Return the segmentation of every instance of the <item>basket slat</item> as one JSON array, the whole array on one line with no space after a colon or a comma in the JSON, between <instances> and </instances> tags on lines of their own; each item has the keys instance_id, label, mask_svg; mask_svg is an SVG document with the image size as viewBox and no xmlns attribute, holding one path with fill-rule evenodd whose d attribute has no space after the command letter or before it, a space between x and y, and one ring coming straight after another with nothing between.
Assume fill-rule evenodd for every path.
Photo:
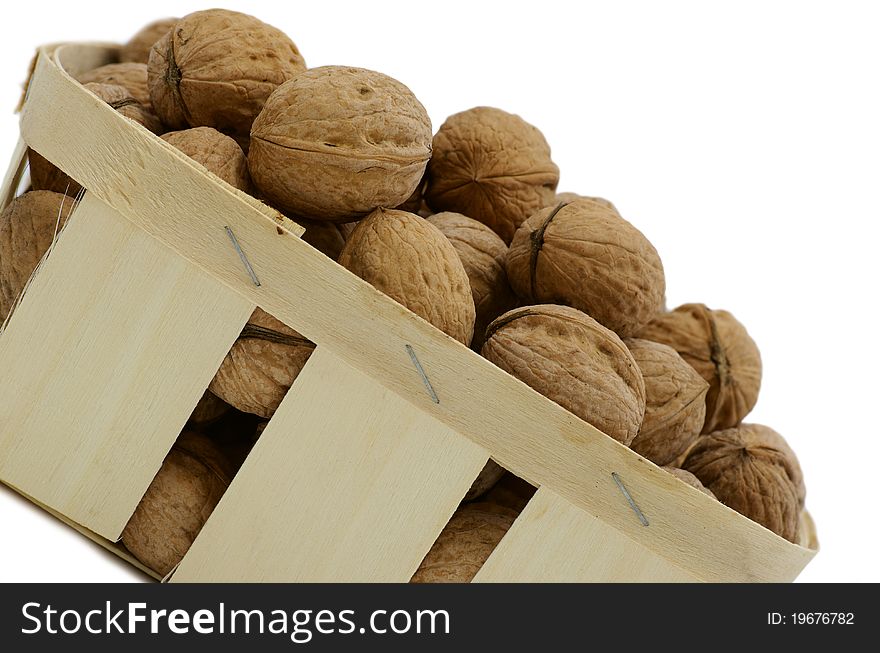
<instances>
[{"instance_id":1,"label":"basket slat","mask_svg":"<svg viewBox=\"0 0 880 653\"><path fill-rule=\"evenodd\" d=\"M488 458L486 452L319 347L309 360L230 487L173 576L171 581L408 582Z\"/></svg>"},{"instance_id":2,"label":"basket slat","mask_svg":"<svg viewBox=\"0 0 880 653\"><path fill-rule=\"evenodd\" d=\"M674 565L670 560L658 556L546 488L540 488L476 576L473 582L695 582L700 580Z\"/></svg>"},{"instance_id":3,"label":"basket slat","mask_svg":"<svg viewBox=\"0 0 880 653\"><path fill-rule=\"evenodd\" d=\"M153 239L88 193L38 272L0 338L0 369L16 372L0 376L0 478L76 522L110 540L116 540L207 385L255 307Z\"/></svg>"},{"instance_id":4,"label":"basket slat","mask_svg":"<svg viewBox=\"0 0 880 653\"><path fill-rule=\"evenodd\" d=\"M11 159L9 167L0 187L0 211L4 210L14 198L26 166L27 144L20 138L17 143Z\"/></svg>"}]
</instances>

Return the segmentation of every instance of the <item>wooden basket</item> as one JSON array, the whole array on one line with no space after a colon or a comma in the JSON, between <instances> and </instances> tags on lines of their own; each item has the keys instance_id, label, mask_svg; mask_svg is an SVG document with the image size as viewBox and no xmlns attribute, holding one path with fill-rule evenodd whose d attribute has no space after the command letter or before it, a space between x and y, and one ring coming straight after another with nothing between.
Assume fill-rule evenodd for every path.
<instances>
[{"instance_id":1,"label":"wooden basket","mask_svg":"<svg viewBox=\"0 0 880 653\"><path fill-rule=\"evenodd\" d=\"M489 457L540 488L478 574L476 581L790 581L816 553L788 542L668 474L450 338L300 240L302 229L266 206L228 186L182 154L100 101L70 77L116 59L116 45L66 44L40 49L21 114L21 139L2 190L3 207L12 199L23 173L26 147L30 146L89 189L0 336L0 480L137 565L115 542L196 404L255 307L261 307L318 344L315 351L187 555L171 575L170 581L408 581ZM255 283L232 244L226 228L233 232L260 283ZM630 505L617 480L626 488L648 524Z\"/></svg>"}]
</instances>

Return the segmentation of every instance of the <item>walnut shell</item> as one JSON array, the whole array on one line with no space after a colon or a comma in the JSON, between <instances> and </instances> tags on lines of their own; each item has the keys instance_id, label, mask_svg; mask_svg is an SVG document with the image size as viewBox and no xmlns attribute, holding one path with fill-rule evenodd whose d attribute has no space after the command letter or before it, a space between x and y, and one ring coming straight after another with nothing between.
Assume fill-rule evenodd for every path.
<instances>
[{"instance_id":1,"label":"walnut shell","mask_svg":"<svg viewBox=\"0 0 880 653\"><path fill-rule=\"evenodd\" d=\"M431 152L431 122L423 106L405 85L380 73L352 67L327 66L309 70L279 87L267 101L252 128L249 162L254 181L269 202L283 211L313 219L343 222L356 220L379 207L394 207L407 200L420 183Z\"/></svg>"},{"instance_id":2,"label":"walnut shell","mask_svg":"<svg viewBox=\"0 0 880 653\"><path fill-rule=\"evenodd\" d=\"M485 328L496 318L516 306L518 301L509 285L504 265L507 254L507 247L498 235L482 223L457 213L443 212L429 216L428 221L439 229L451 242L461 260L469 280L476 311L474 334L471 346L474 350L479 351L485 339Z\"/></svg>"},{"instance_id":3,"label":"walnut shell","mask_svg":"<svg viewBox=\"0 0 880 653\"><path fill-rule=\"evenodd\" d=\"M712 491L705 487L695 475L685 470L671 466L663 466L662 468L680 480L691 486L712 497L712 498L716 498Z\"/></svg>"},{"instance_id":4,"label":"walnut shell","mask_svg":"<svg viewBox=\"0 0 880 653\"><path fill-rule=\"evenodd\" d=\"M433 138L433 155L427 169L426 201L434 212L453 211L478 219L496 232L506 244L510 243L519 225L531 215L552 201L559 178L559 170L550 157L550 148L541 132L518 116L490 107L478 107L450 116Z\"/></svg>"},{"instance_id":5,"label":"walnut shell","mask_svg":"<svg viewBox=\"0 0 880 653\"><path fill-rule=\"evenodd\" d=\"M29 148L27 152L30 177L32 190L46 190L64 194L74 198L82 190L82 186L34 150Z\"/></svg>"},{"instance_id":6,"label":"walnut shell","mask_svg":"<svg viewBox=\"0 0 880 653\"><path fill-rule=\"evenodd\" d=\"M142 563L163 576L168 574L183 558L225 491L231 480L222 455L206 437L187 432L172 448L123 531L121 539L126 548Z\"/></svg>"},{"instance_id":7,"label":"walnut shell","mask_svg":"<svg viewBox=\"0 0 880 653\"><path fill-rule=\"evenodd\" d=\"M466 583L471 582L513 523L517 515L514 511L505 509L493 504L481 503L468 503L458 508L428 553L411 579L411 583Z\"/></svg>"},{"instance_id":8,"label":"walnut shell","mask_svg":"<svg viewBox=\"0 0 880 653\"><path fill-rule=\"evenodd\" d=\"M685 304L668 313L661 314L639 332L638 337L669 345L710 384L706 399L706 415L702 433L708 433L732 427L740 423L756 404L761 384L762 366L759 350L743 326L729 312L710 309L701 304Z\"/></svg>"},{"instance_id":9,"label":"walnut shell","mask_svg":"<svg viewBox=\"0 0 880 653\"><path fill-rule=\"evenodd\" d=\"M150 23L142 28L124 45L120 48L119 59L121 63L148 63L150 51L154 44L174 27L180 18L165 18Z\"/></svg>"},{"instance_id":10,"label":"walnut shell","mask_svg":"<svg viewBox=\"0 0 880 653\"><path fill-rule=\"evenodd\" d=\"M74 198L50 191L39 190L28 192L14 199L0 214L0 325L6 319L36 268L54 240L56 230L64 226L74 207Z\"/></svg>"},{"instance_id":11,"label":"walnut shell","mask_svg":"<svg viewBox=\"0 0 880 653\"><path fill-rule=\"evenodd\" d=\"M743 424L737 427L711 433L699 438L684 462L684 469L692 473L726 505L766 527L789 541L796 542L800 509L796 482L797 474L788 446L780 447L781 436L768 427L754 424Z\"/></svg>"},{"instance_id":12,"label":"walnut shell","mask_svg":"<svg viewBox=\"0 0 880 653\"><path fill-rule=\"evenodd\" d=\"M608 200L601 197L580 195L572 192L562 192L556 194L554 201L547 205L550 206L556 206L561 203L569 203L580 199L584 199L600 205L619 214L619 212L614 204Z\"/></svg>"},{"instance_id":13,"label":"walnut shell","mask_svg":"<svg viewBox=\"0 0 880 653\"><path fill-rule=\"evenodd\" d=\"M210 127L199 127L179 131L164 133L161 138L200 164L227 183L245 192L250 192L250 179L245 154L235 140Z\"/></svg>"},{"instance_id":14,"label":"walnut shell","mask_svg":"<svg viewBox=\"0 0 880 653\"><path fill-rule=\"evenodd\" d=\"M521 513L537 491L536 487L510 472L506 472L502 477L488 492L483 498L484 502L513 510L517 514Z\"/></svg>"},{"instance_id":15,"label":"walnut shell","mask_svg":"<svg viewBox=\"0 0 880 653\"><path fill-rule=\"evenodd\" d=\"M784 453L789 463L791 476L795 486L798 498L798 504L801 509L805 505L806 489L804 477L799 461L794 451L783 437L772 429L766 428L762 436L776 449Z\"/></svg>"},{"instance_id":16,"label":"walnut shell","mask_svg":"<svg viewBox=\"0 0 880 653\"><path fill-rule=\"evenodd\" d=\"M505 474L506 470L490 458L484 466L464 497L463 501L473 501L481 497L491 490L494 486Z\"/></svg>"},{"instance_id":17,"label":"walnut shell","mask_svg":"<svg viewBox=\"0 0 880 653\"><path fill-rule=\"evenodd\" d=\"M378 289L452 337L467 345L472 339L475 317L475 309L467 274L455 249L449 241L438 229L422 218L406 212L389 209L378 209L358 223L345 245L338 261L342 265Z\"/></svg>"},{"instance_id":18,"label":"walnut shell","mask_svg":"<svg viewBox=\"0 0 880 653\"><path fill-rule=\"evenodd\" d=\"M305 63L296 46L283 32L249 15L222 9L210 9L189 14L178 21L173 28L156 42L151 49L148 66L149 88L153 106L164 123L173 129L208 126L236 136L248 136L253 122L271 93L280 85L305 69Z\"/></svg>"},{"instance_id":19,"label":"walnut shell","mask_svg":"<svg viewBox=\"0 0 880 653\"><path fill-rule=\"evenodd\" d=\"M481 355L611 437L627 445L637 436L645 411L646 401L644 380L633 356L618 336L587 315L570 307L553 305L540 305L515 309L499 317L488 327Z\"/></svg>"},{"instance_id":20,"label":"walnut shell","mask_svg":"<svg viewBox=\"0 0 880 653\"><path fill-rule=\"evenodd\" d=\"M506 264L508 278L515 292L528 303L556 303L568 305L585 312L605 326L624 337L632 335L654 317L661 307L665 291L665 278L662 264L656 251L644 235L615 212L592 200L580 199L569 203L545 208L530 217L518 230L511 244Z\"/></svg>"},{"instance_id":21,"label":"walnut shell","mask_svg":"<svg viewBox=\"0 0 880 653\"><path fill-rule=\"evenodd\" d=\"M232 408L231 406L215 395L208 390L206 390L194 409L187 423L188 426L196 429L200 429L214 423L228 413Z\"/></svg>"},{"instance_id":22,"label":"walnut shell","mask_svg":"<svg viewBox=\"0 0 880 653\"><path fill-rule=\"evenodd\" d=\"M420 212L424 206L424 200L423 196L424 186L424 179L422 179L408 198L394 209L406 211L417 215L421 215Z\"/></svg>"},{"instance_id":23,"label":"walnut shell","mask_svg":"<svg viewBox=\"0 0 880 653\"><path fill-rule=\"evenodd\" d=\"M705 397L709 387L707 382L670 347L645 340L632 338L624 340L637 363L644 379L646 396L646 410L639 433L630 445L633 450L660 466L668 465L685 452L699 436L705 419Z\"/></svg>"},{"instance_id":24,"label":"walnut shell","mask_svg":"<svg viewBox=\"0 0 880 653\"><path fill-rule=\"evenodd\" d=\"M147 63L117 63L115 64L108 64L80 74L76 80L83 84L94 83L107 84L121 86L148 111L153 112L148 88L147 77Z\"/></svg>"},{"instance_id":25,"label":"walnut shell","mask_svg":"<svg viewBox=\"0 0 880 653\"><path fill-rule=\"evenodd\" d=\"M110 84L86 83L84 87L108 104L119 113L144 127L155 134L160 134L164 131L164 127L156 116L145 108L122 86Z\"/></svg>"},{"instance_id":26,"label":"walnut shell","mask_svg":"<svg viewBox=\"0 0 880 653\"><path fill-rule=\"evenodd\" d=\"M227 403L241 411L267 418L272 416L316 346L294 330L261 309L257 308L221 365L208 389Z\"/></svg>"},{"instance_id":27,"label":"walnut shell","mask_svg":"<svg viewBox=\"0 0 880 653\"><path fill-rule=\"evenodd\" d=\"M352 225L357 223L335 223L320 221L310 221L297 218L295 222L306 229L301 239L335 261L338 259L348 237L353 230Z\"/></svg>"}]
</instances>

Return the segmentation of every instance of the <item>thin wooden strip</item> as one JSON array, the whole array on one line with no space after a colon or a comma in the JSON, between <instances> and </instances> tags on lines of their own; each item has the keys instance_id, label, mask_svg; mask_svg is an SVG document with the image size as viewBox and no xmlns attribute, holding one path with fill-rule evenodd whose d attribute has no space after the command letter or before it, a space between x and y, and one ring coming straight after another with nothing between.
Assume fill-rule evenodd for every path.
<instances>
[{"instance_id":1,"label":"thin wooden strip","mask_svg":"<svg viewBox=\"0 0 880 653\"><path fill-rule=\"evenodd\" d=\"M120 544L109 540L78 524L62 514L43 504L14 486L0 481L4 485L63 523L85 537L139 570L146 575L157 581L161 581L162 577L154 571L145 566Z\"/></svg>"},{"instance_id":2,"label":"thin wooden strip","mask_svg":"<svg viewBox=\"0 0 880 653\"><path fill-rule=\"evenodd\" d=\"M15 197L22 177L26 167L27 146L23 139L19 138L11 158L10 163L0 189L0 211L4 210Z\"/></svg>"},{"instance_id":3,"label":"thin wooden strip","mask_svg":"<svg viewBox=\"0 0 880 653\"><path fill-rule=\"evenodd\" d=\"M349 582L408 582L486 461L487 452L319 347L306 365L224 497L172 578L173 582L204 581Z\"/></svg>"},{"instance_id":4,"label":"thin wooden strip","mask_svg":"<svg viewBox=\"0 0 880 653\"><path fill-rule=\"evenodd\" d=\"M227 288L147 235L89 193L74 213L0 337L0 478L101 536L115 541L212 377L254 308L251 302Z\"/></svg>"},{"instance_id":5,"label":"thin wooden strip","mask_svg":"<svg viewBox=\"0 0 880 653\"><path fill-rule=\"evenodd\" d=\"M671 561L652 552L630 539L619 531L580 509L548 489L540 488L476 576L473 582L696 582L698 578L675 566Z\"/></svg>"},{"instance_id":6,"label":"thin wooden strip","mask_svg":"<svg viewBox=\"0 0 880 653\"><path fill-rule=\"evenodd\" d=\"M21 125L27 139L39 139L49 160L61 161L84 178L99 179L102 170L109 176L104 196L126 216L160 240L284 322L489 451L498 462L534 484L545 486L662 556L706 580L786 580L795 577L815 553L788 542L703 495L696 496L674 478L460 345L297 239L278 234L275 229L250 214L182 211L167 149L156 146L156 139L111 112L96 110L80 88L45 57L40 59L32 85L33 97L51 98L93 126L87 133L75 129L59 147L51 137L60 112L51 102L28 103ZM256 288L225 238L224 225L233 227L262 284ZM621 476L653 526L643 529L610 477L613 471ZM405 350L406 343L413 347L440 402L435 405ZM193 183L188 185L197 203L212 205L215 187ZM101 152L102 161L96 163L93 151Z\"/></svg>"}]
</instances>

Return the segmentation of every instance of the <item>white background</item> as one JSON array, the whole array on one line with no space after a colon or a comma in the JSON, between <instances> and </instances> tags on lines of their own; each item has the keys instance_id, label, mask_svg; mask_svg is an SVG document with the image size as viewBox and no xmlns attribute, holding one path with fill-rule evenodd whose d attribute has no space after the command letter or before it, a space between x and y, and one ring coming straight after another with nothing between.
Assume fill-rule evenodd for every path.
<instances>
[{"instance_id":1,"label":"white background","mask_svg":"<svg viewBox=\"0 0 880 653\"><path fill-rule=\"evenodd\" d=\"M605 196L656 245L665 263L670 307L693 300L733 311L761 346L765 377L759 403L749 420L766 423L783 434L799 454L808 485L807 505L817 522L822 551L801 575L801 581L880 581L877 551L880 529L874 507L880 457L877 418L877 278L880 160L880 23L870 2L669 2L485 2L373 2L220 3L227 8L241 8L285 30L299 46L309 65L348 64L380 70L408 84L427 107L436 129L448 114L478 105L493 105L519 114L543 129L562 172L560 190ZM5 6L0 31L0 155L13 152L18 123L12 112L35 45L66 40L124 41L146 21L212 6L213 2L78 2L19 2ZM4 488L0 493L0 581L130 581L144 578Z\"/></svg>"}]
</instances>

